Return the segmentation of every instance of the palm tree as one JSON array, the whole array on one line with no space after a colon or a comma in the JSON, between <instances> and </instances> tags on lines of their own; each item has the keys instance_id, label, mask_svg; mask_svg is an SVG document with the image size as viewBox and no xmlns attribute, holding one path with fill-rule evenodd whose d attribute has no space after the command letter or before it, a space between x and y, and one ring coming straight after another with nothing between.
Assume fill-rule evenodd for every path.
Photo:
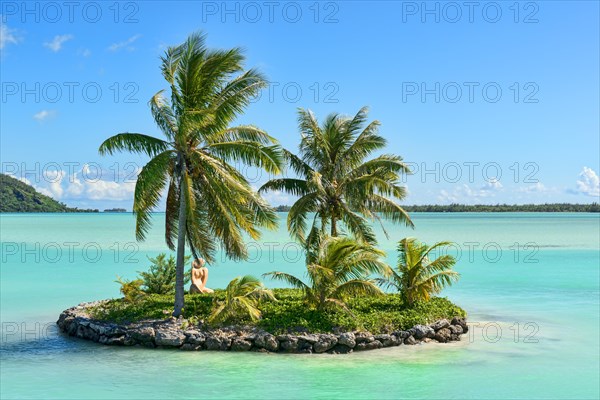
<instances>
[{"instance_id":1,"label":"palm tree","mask_svg":"<svg viewBox=\"0 0 600 400\"><path fill-rule=\"evenodd\" d=\"M328 307L340 307L347 310L345 300L350 296L373 295L379 295L383 292L376 286L372 280L367 279L367 275L374 272L387 275L390 268L380 258L385 254L369 244L358 242L348 237L334 237L317 235L317 239L311 242L307 254L307 270L308 284L290 274L282 272L272 272L262 275L287 283L292 286L303 290L307 303L320 311Z\"/></svg>"},{"instance_id":2,"label":"palm tree","mask_svg":"<svg viewBox=\"0 0 600 400\"><path fill-rule=\"evenodd\" d=\"M224 322L236 320L242 320L248 317L253 321L260 319L261 313L258 307L261 299L269 299L276 301L275 297L271 291L265 288L263 284L256 278L249 275L241 277L237 277L230 282L225 290L225 297L224 301L217 301L216 306L209 317L209 322Z\"/></svg>"},{"instance_id":3,"label":"palm tree","mask_svg":"<svg viewBox=\"0 0 600 400\"><path fill-rule=\"evenodd\" d=\"M444 287L449 286L454 282L458 281L460 274L452 270L457 260L451 255L443 255L432 260L428 257L433 251L452 244L451 242L438 242L431 246L422 243L413 238L405 238L400 241L398 246L399 258L396 270L392 270L389 279L381 278L377 280L381 285L394 288L400 292L404 300L408 305L412 305L417 301L428 301L432 295L440 293Z\"/></svg>"},{"instance_id":4,"label":"palm tree","mask_svg":"<svg viewBox=\"0 0 600 400\"><path fill-rule=\"evenodd\" d=\"M162 58L161 73L170 86L170 102L160 90L149 102L152 116L166 138L162 139L138 133L120 133L106 140L99 148L100 154L112 154L118 151L127 151L145 154L151 158L138 175L135 191L133 209L136 215L136 238L143 241L150 226L152 210L157 207L163 189L167 186L165 224L167 245L172 250L177 249L177 268L174 316L181 315L184 304L184 258L186 241L194 257L203 256L210 264L219 243L230 258L245 259L247 255L242 236L244 232L253 238L260 238L258 227L275 228L277 216L268 205L250 186L241 173L229 164L238 160L277 174L283 160L275 140L259 128L249 125L229 127L238 114L242 112L256 93L265 85L265 78L254 69L243 71L244 56L239 48L228 50L214 50L206 48L204 35L194 33L182 45L168 48Z\"/></svg>"},{"instance_id":5,"label":"palm tree","mask_svg":"<svg viewBox=\"0 0 600 400\"><path fill-rule=\"evenodd\" d=\"M259 189L259 193L268 190L284 191L299 197L289 212L287 222L288 228L293 237L303 243L307 236L307 220L310 213L315 213L309 234L319 230L323 232L329 227L331 236L338 236L338 222L342 222L356 238L374 245L377 240L366 218L379 220L383 217L412 227L413 223L408 215L395 201L403 199L406 194L405 188L399 185L400 175L411 172L400 156L385 154L366 161L370 154L385 147L386 140L378 135L379 121L374 121L366 125L368 109L363 107L354 117L350 118L331 113L321 126L311 111L299 109L298 124L302 136L299 157L284 149L284 155L291 169L300 177L272 179Z\"/></svg>"}]
</instances>

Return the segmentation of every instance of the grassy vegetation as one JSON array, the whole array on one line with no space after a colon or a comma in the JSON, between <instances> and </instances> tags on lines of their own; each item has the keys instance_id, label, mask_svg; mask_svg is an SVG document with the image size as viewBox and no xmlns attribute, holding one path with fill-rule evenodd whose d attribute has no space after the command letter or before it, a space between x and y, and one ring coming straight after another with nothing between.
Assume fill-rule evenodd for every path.
<instances>
[{"instance_id":1,"label":"grassy vegetation","mask_svg":"<svg viewBox=\"0 0 600 400\"><path fill-rule=\"evenodd\" d=\"M340 310L319 311L306 306L301 289L274 289L273 291L278 301L265 301L260 304L263 318L253 323L250 319L238 321L239 324L256 326L275 334L298 331L319 332L330 332L336 330L367 330L373 333L383 333L401 329L407 329L417 324L426 324L442 318L451 318L455 316L466 316L466 312L445 298L434 297L429 302L419 302L408 308L399 294L387 294L382 296L353 298L347 302L352 315ZM170 317L173 299L172 295L148 295L136 302L128 302L122 299L111 300L106 304L92 310L92 317L102 320L122 323L138 321L146 319L162 319ZM218 290L213 294L186 295L185 302L184 317L207 321L215 300L221 301L225 300L225 291Z\"/></svg>"}]
</instances>

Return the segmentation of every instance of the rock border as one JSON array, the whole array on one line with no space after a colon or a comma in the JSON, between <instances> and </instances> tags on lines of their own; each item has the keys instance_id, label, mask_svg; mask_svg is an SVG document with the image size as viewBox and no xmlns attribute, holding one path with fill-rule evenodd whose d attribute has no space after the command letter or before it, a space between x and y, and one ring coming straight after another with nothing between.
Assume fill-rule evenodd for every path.
<instances>
[{"instance_id":1,"label":"rock border","mask_svg":"<svg viewBox=\"0 0 600 400\"><path fill-rule=\"evenodd\" d=\"M371 350L402 345L413 345L434 341L442 343L461 340L461 335L468 332L467 320L462 317L455 317L450 321L446 319L439 320L429 325L417 325L405 331L395 331L389 334L373 334L364 331L346 332L338 334L328 333L313 334L309 333L273 335L263 330L251 327L228 327L217 329L210 329L200 326L188 326L183 319L150 320L127 324L118 324L94 320L88 313L88 308L100 305L103 301L83 303L62 312L57 322L59 329L67 335L93 341L104 345L141 346L152 348L176 348L195 351L205 350L212 351L248 351L290 353L318 353L343 354L355 351Z\"/></svg>"}]
</instances>

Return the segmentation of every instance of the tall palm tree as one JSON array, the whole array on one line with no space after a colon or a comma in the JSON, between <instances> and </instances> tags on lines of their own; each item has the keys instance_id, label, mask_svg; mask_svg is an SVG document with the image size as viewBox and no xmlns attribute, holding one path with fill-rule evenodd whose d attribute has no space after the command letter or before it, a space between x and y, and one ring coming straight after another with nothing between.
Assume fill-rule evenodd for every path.
<instances>
[{"instance_id":1,"label":"tall palm tree","mask_svg":"<svg viewBox=\"0 0 600 400\"><path fill-rule=\"evenodd\" d=\"M235 259L242 259L248 256L242 238L244 232L253 238L260 238L258 227L275 228L277 215L253 189L240 172L229 164L234 161L241 161L277 174L283 161L280 149L273 138L259 128L249 125L229 127L238 114L242 112L256 93L264 86L266 81L260 73L253 69L243 71L245 57L239 48L228 50L214 50L206 47L204 34L193 34L181 45L168 48L162 58L161 73L170 86L170 102L160 91L148 102L155 121L166 138L162 139L138 133L120 133L106 140L99 148L100 154L112 154L118 151L127 151L145 154L151 158L138 175L135 191L133 209L136 215L136 238L143 241L150 226L152 210L157 207L163 189L167 186L165 224L167 245L172 250L177 249L177 268L174 315L181 315L184 304L184 259L186 241L194 257L203 256L209 264L213 260L217 245L221 244L227 255Z\"/></svg>"},{"instance_id":2,"label":"tall palm tree","mask_svg":"<svg viewBox=\"0 0 600 400\"><path fill-rule=\"evenodd\" d=\"M379 295L383 293L368 276L371 273L378 273L388 276L390 268L381 259L384 253L368 244L358 242L348 237L339 237L323 236L319 234L314 241L310 241L310 246L307 252L307 283L290 274L282 272L272 272L262 275L285 282L294 287L303 290L308 304L320 310L330 307L338 307L347 310L345 301L349 296Z\"/></svg>"},{"instance_id":3,"label":"tall palm tree","mask_svg":"<svg viewBox=\"0 0 600 400\"><path fill-rule=\"evenodd\" d=\"M404 300L409 306L418 301L428 301L432 295L440 293L444 287L448 286L457 281L461 275L452 269L457 260L451 255L443 255L433 260L429 257L432 252L451 244L451 242L438 242L431 246L422 243L413 238L405 238L400 241L398 246L399 258L396 270L392 270L389 279L380 278L377 282L388 287L393 287L400 292Z\"/></svg>"},{"instance_id":4,"label":"tall palm tree","mask_svg":"<svg viewBox=\"0 0 600 400\"><path fill-rule=\"evenodd\" d=\"M298 116L299 129L302 136L298 156L284 149L284 157L298 178L283 178L270 180L260 188L259 192L270 190L284 191L299 197L289 212L287 222L288 228L293 237L301 242L306 242L306 238L318 231L324 232L329 228L331 236L338 236L338 222L342 222L357 239L373 244L377 241L366 218L379 220L383 217L412 227L413 223L408 215L396 201L405 198L406 190L400 183L400 175L410 173L410 169L398 155L386 154L367 160L370 154L385 147L387 141L378 134L379 120L366 124L368 111L365 106L352 118L331 113L320 126L312 111L299 109ZM311 226L307 233L307 221L310 213L315 213Z\"/></svg>"},{"instance_id":5,"label":"tall palm tree","mask_svg":"<svg viewBox=\"0 0 600 400\"><path fill-rule=\"evenodd\" d=\"M265 299L276 300L272 292L264 287L264 285L256 278L249 275L241 277L237 277L230 282L225 290L225 300L215 302L215 307L208 319L211 323L217 322L238 321L249 318L253 321L260 319L261 313L259 306L260 300Z\"/></svg>"}]
</instances>

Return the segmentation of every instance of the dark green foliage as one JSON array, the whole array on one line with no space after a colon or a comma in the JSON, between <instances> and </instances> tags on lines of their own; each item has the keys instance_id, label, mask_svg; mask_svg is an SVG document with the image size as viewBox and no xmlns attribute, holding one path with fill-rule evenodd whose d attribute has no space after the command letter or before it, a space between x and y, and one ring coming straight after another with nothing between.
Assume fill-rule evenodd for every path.
<instances>
[{"instance_id":1,"label":"dark green foliage","mask_svg":"<svg viewBox=\"0 0 600 400\"><path fill-rule=\"evenodd\" d=\"M258 191L283 191L299 198L290 209L287 218L288 231L293 238L306 245L313 239L315 231L328 232L335 238L346 231L360 241L375 244L377 239L369 221L379 221L383 218L410 226L414 226L409 216L396 202L406 197L406 188L400 185L402 175L411 173L409 166L398 155L384 154L371 158L373 154L383 150L387 140L378 134L380 121L368 122L368 108L363 106L352 118L335 113L330 114L320 124L311 110L298 109L298 127L301 134L299 149L297 155L284 149L283 153L289 167L298 177L272 179L263 185Z\"/></svg>"},{"instance_id":2,"label":"dark green foliage","mask_svg":"<svg viewBox=\"0 0 600 400\"><path fill-rule=\"evenodd\" d=\"M213 305L213 309L208 319L210 323L225 323L245 321L258 321L262 315L260 310L262 301L265 300L277 301L272 292L266 288L261 281L250 275L235 277L228 285L224 292L224 300L216 300Z\"/></svg>"},{"instance_id":3,"label":"dark green foliage","mask_svg":"<svg viewBox=\"0 0 600 400\"><path fill-rule=\"evenodd\" d=\"M434 258L434 252L438 249L451 245L453 242L438 242L431 246L421 242L414 238L404 238L398 244L399 259L396 269L391 269L389 277L377 280L382 286L395 289L400 292L405 302L410 305L418 301L428 301L432 295L439 294L444 288L459 280L460 276L457 272L452 270L457 260L452 256L447 254Z\"/></svg>"},{"instance_id":4,"label":"dark green foliage","mask_svg":"<svg viewBox=\"0 0 600 400\"><path fill-rule=\"evenodd\" d=\"M404 209L409 212L600 212L600 204L597 203L587 204L554 203L556 204L536 204L514 205L501 204L491 205L463 205L459 204L441 205L422 205L404 206Z\"/></svg>"},{"instance_id":5,"label":"dark green foliage","mask_svg":"<svg viewBox=\"0 0 600 400\"><path fill-rule=\"evenodd\" d=\"M600 212L600 204L596 203L588 204L578 204L557 203L553 204L539 204L517 205L498 204L496 205L463 205L459 204L441 205L422 205L402 206L408 212ZM279 205L274 209L278 212L290 212L291 206L286 205Z\"/></svg>"},{"instance_id":6,"label":"dark green foliage","mask_svg":"<svg viewBox=\"0 0 600 400\"><path fill-rule=\"evenodd\" d=\"M155 258L147 257L151 264L148 271L138 273L142 282L144 292L151 294L174 294L175 290L176 276L176 261L172 254L167 258L165 253L161 253ZM191 275L191 271L188 271L184 276L184 284L190 283ZM186 256L184 259L184 265L189 263L191 256Z\"/></svg>"},{"instance_id":7,"label":"dark green foliage","mask_svg":"<svg viewBox=\"0 0 600 400\"><path fill-rule=\"evenodd\" d=\"M98 210L70 208L64 204L38 192L31 186L23 182L8 175L0 174L0 212L98 212Z\"/></svg>"},{"instance_id":8,"label":"dark green foliage","mask_svg":"<svg viewBox=\"0 0 600 400\"><path fill-rule=\"evenodd\" d=\"M343 330L367 330L373 333L382 333L402 329L407 329L417 324L427 324L442 318L451 318L455 316L466 316L466 312L445 298L434 297L428 302L416 302L412 308L407 307L397 293L374 297L358 297L351 299L347 303L352 314L338 310L318 311L307 307L303 300L303 291L295 289L274 289L273 292L278 301L264 301L261 305L262 319L254 323L244 320L243 324L253 324L275 334L291 331L330 332L336 329ZM121 299L112 300L93 311L93 317L108 321L127 322L149 319L162 319L169 316L172 305L172 296L164 295L148 295L136 303L129 303ZM184 317L188 319L194 317L207 322L215 299L222 302L225 298L225 291L218 290L213 294L186 295L185 302Z\"/></svg>"},{"instance_id":9,"label":"dark green foliage","mask_svg":"<svg viewBox=\"0 0 600 400\"><path fill-rule=\"evenodd\" d=\"M126 303L131 304L139 302L143 297L146 293L141 289L143 281L139 279L131 280L123 280L121 277L117 276L117 280L115 281L121 285L120 292L124 297L123 299Z\"/></svg>"},{"instance_id":10,"label":"dark green foliage","mask_svg":"<svg viewBox=\"0 0 600 400\"><path fill-rule=\"evenodd\" d=\"M263 275L288 284L303 291L306 304L319 310L327 308L339 308L347 310L346 299L361 296L376 296L384 293L367 276L371 273L387 274L390 268L380 258L385 254L369 244L358 242L351 238L345 237L333 237L325 235L317 234L311 242L307 250L306 263L306 280L287 273L275 271Z\"/></svg>"}]
</instances>

